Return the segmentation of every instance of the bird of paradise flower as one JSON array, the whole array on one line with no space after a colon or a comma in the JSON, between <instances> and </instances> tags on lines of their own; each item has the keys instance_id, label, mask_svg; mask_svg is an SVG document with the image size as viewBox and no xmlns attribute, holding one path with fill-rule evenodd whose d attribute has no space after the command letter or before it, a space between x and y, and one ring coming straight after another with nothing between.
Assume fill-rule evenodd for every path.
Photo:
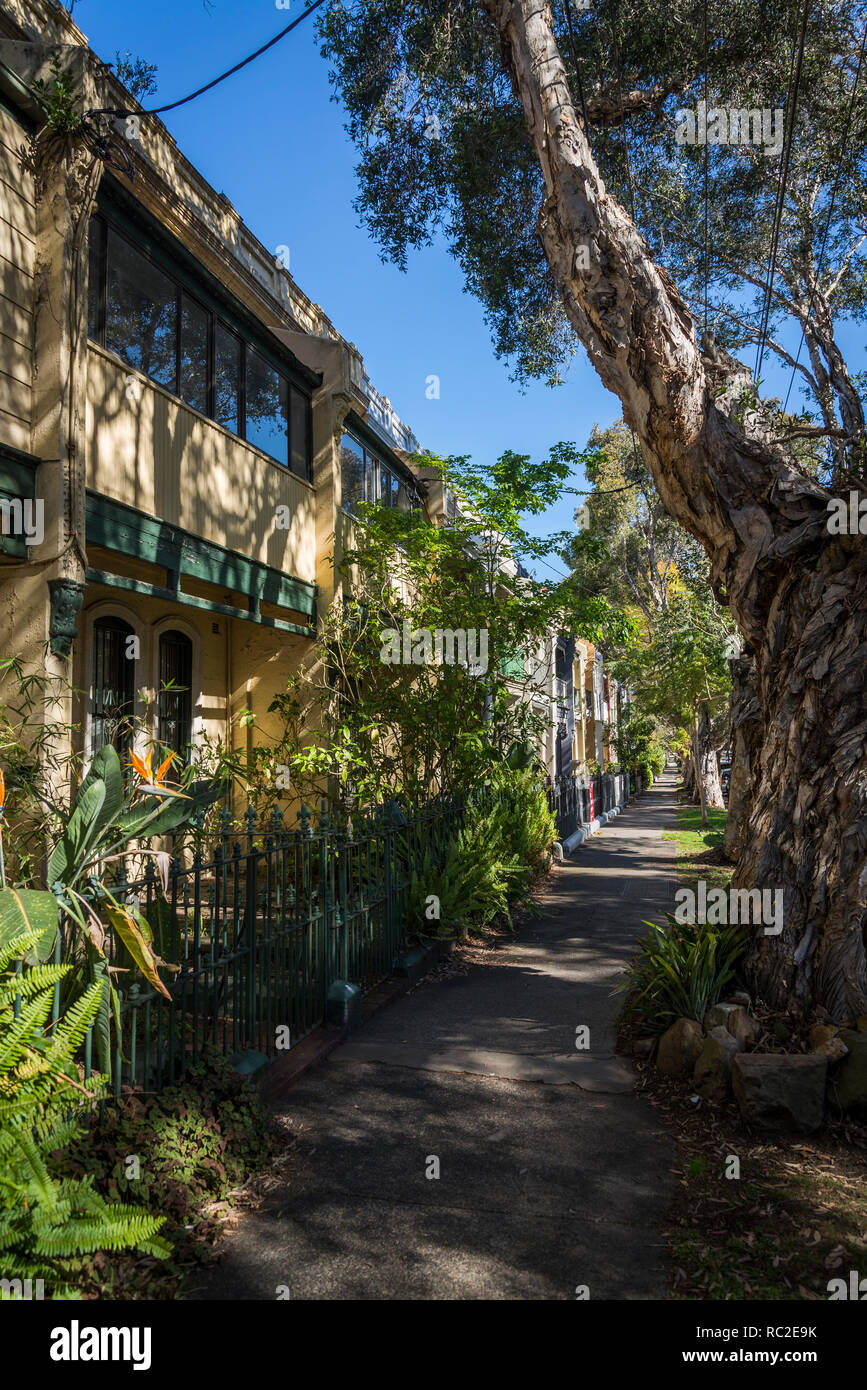
<instances>
[{"instance_id":1,"label":"bird of paradise flower","mask_svg":"<svg viewBox=\"0 0 867 1390\"><path fill-rule=\"evenodd\" d=\"M165 780L169 769L177 754L173 750L154 772L152 765L153 751L149 749L144 758L132 750L130 754L130 764L142 780L138 790L162 796L171 796L183 799L192 799L183 793L167 784Z\"/></svg>"}]
</instances>

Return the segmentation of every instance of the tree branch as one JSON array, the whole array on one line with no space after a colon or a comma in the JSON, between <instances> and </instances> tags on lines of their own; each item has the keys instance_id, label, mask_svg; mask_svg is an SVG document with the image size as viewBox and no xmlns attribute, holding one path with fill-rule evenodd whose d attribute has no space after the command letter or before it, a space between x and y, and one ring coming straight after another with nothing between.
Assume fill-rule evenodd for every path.
<instances>
[{"instance_id":1,"label":"tree branch","mask_svg":"<svg viewBox=\"0 0 867 1390\"><path fill-rule=\"evenodd\" d=\"M645 90L638 89L622 92L615 86L603 86L597 83L585 100L584 104L589 123L614 128L620 127L628 116L639 112L658 111L668 97L686 90L690 80L679 76L657 84Z\"/></svg>"}]
</instances>

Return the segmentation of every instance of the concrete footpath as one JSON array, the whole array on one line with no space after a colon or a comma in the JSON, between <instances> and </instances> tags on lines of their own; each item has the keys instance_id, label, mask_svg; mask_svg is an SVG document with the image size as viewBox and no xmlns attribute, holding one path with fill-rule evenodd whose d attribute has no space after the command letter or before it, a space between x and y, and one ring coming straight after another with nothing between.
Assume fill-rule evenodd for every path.
<instances>
[{"instance_id":1,"label":"concrete footpath","mask_svg":"<svg viewBox=\"0 0 867 1390\"><path fill-rule=\"evenodd\" d=\"M543 899L543 915L524 926L517 941L463 975L424 985L387 1008L298 1082L282 1105L300 1136L286 1181L255 1211L242 1214L220 1264L191 1277L187 1299L273 1300L284 1285L293 1299L574 1299L585 1285L592 1300L666 1298L666 1254L661 1229L673 1187L674 1147L650 1106L632 1096L632 1063L614 1055L618 997L611 993L645 928L673 905L675 845L660 836L675 824L673 776L668 775L557 868ZM589 1050L576 1051L576 1028L589 1027Z\"/></svg>"}]
</instances>

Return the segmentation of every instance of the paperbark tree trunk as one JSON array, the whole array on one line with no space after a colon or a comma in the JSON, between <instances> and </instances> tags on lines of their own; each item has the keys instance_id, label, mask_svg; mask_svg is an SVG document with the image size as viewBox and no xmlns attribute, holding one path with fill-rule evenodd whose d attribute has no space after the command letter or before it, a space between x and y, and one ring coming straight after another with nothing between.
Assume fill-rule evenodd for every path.
<instances>
[{"instance_id":1,"label":"paperbark tree trunk","mask_svg":"<svg viewBox=\"0 0 867 1390\"><path fill-rule=\"evenodd\" d=\"M717 755L711 741L711 723L706 703L702 703L697 713L694 738L696 774L698 779L703 824L707 824L707 808L720 809L724 807Z\"/></svg>"},{"instance_id":2,"label":"paperbark tree trunk","mask_svg":"<svg viewBox=\"0 0 867 1390\"><path fill-rule=\"evenodd\" d=\"M696 797L700 809L702 826L707 826L708 822L707 810L701 773L698 749L698 733L694 728L692 738L693 745L692 758L694 779L696 790Z\"/></svg>"},{"instance_id":3,"label":"paperbark tree trunk","mask_svg":"<svg viewBox=\"0 0 867 1390\"><path fill-rule=\"evenodd\" d=\"M733 685L731 707L732 729L732 760L730 776L728 813L724 842L724 853L730 863L737 864L746 848L752 802L752 778L761 741L762 723L755 685L755 663L751 657L743 655L730 661Z\"/></svg>"},{"instance_id":4,"label":"paperbark tree trunk","mask_svg":"<svg viewBox=\"0 0 867 1390\"><path fill-rule=\"evenodd\" d=\"M646 243L624 209L606 190L572 101L554 37L547 0L479 0L499 31L504 61L521 103L547 187L537 229L568 318L604 384L620 398L625 420L636 433L666 509L707 549L715 593L730 606L756 670L756 697L761 717L746 848L734 877L736 887L784 889L784 925L780 936L752 934L747 967L764 1000L779 1008L822 1005L837 1019L867 1011L867 747L867 707L863 675L867 653L867 558L863 538L827 534L827 492L797 468L793 456L765 430L748 401L756 392L749 369L717 349L710 336L699 347L690 311L666 271L654 264Z\"/></svg>"},{"instance_id":5,"label":"paperbark tree trunk","mask_svg":"<svg viewBox=\"0 0 867 1390\"><path fill-rule=\"evenodd\" d=\"M691 754L682 758L682 772L683 788L684 794L688 799L693 800L698 798L698 794L695 781L694 766Z\"/></svg>"}]
</instances>

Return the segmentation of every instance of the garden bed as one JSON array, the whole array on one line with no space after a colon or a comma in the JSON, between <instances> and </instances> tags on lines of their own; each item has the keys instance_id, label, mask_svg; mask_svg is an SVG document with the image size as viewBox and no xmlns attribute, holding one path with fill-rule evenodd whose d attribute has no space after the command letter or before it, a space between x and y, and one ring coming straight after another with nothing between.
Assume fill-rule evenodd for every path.
<instances>
[{"instance_id":1,"label":"garden bed","mask_svg":"<svg viewBox=\"0 0 867 1390\"><path fill-rule=\"evenodd\" d=\"M167 1217L160 1234L171 1243L171 1255L161 1260L132 1251L104 1252L68 1261L67 1275L83 1299L174 1299L180 1296L187 1277L202 1265L218 1258L218 1241L240 1208L258 1205L291 1157L294 1139L285 1117L273 1115L263 1104L253 1083L235 1072L223 1058L215 1057L189 1069L183 1082L151 1097L126 1091L120 1101L106 1104L103 1122L86 1133L68 1153L54 1156L64 1176L88 1175L105 1199L141 1206L143 1210Z\"/></svg>"},{"instance_id":2,"label":"garden bed","mask_svg":"<svg viewBox=\"0 0 867 1390\"><path fill-rule=\"evenodd\" d=\"M768 1299L773 1300L829 1299L829 1279L848 1279L851 1270L867 1275L867 1126L832 1118L820 1136L810 1139L752 1134L742 1122L735 1104L715 1105L696 1098L688 1084L661 1074L653 1065L638 1062L637 1093L653 1105L673 1135L679 1151L676 1189L666 1233L671 1259L672 1294L678 1300ZM739 1158L740 1178L726 1178L731 1156Z\"/></svg>"}]
</instances>

